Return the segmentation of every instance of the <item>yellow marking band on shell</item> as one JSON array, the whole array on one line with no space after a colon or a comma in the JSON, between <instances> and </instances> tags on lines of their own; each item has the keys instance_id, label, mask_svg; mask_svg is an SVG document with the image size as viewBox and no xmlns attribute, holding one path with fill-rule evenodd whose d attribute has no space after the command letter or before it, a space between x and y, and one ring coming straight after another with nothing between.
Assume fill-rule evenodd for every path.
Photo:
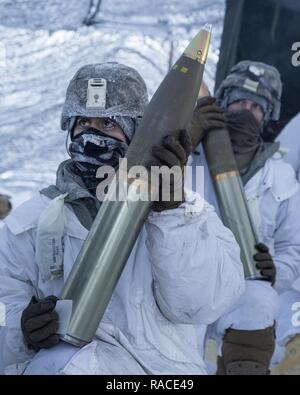
<instances>
[{"instance_id":1,"label":"yellow marking band on shell","mask_svg":"<svg viewBox=\"0 0 300 395\"><path fill-rule=\"evenodd\" d=\"M231 172L227 172L218 174L214 177L215 181L221 181L225 179L233 177L236 177L240 174L236 171L229 171Z\"/></svg>"},{"instance_id":2,"label":"yellow marking band on shell","mask_svg":"<svg viewBox=\"0 0 300 395\"><path fill-rule=\"evenodd\" d=\"M188 68L183 66L182 68L181 66L180 72L185 73L189 72L188 71Z\"/></svg>"}]
</instances>

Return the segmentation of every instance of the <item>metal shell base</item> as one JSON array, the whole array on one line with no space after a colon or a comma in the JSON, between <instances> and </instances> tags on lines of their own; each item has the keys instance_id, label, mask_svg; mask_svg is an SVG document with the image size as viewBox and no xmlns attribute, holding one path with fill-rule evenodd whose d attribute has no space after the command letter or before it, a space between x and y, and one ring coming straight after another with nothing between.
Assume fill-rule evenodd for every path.
<instances>
[{"instance_id":1,"label":"metal shell base","mask_svg":"<svg viewBox=\"0 0 300 395\"><path fill-rule=\"evenodd\" d=\"M88 344L89 342L83 340L75 337L71 335L67 334L60 336L60 340L61 340L70 344L76 347L81 348Z\"/></svg>"}]
</instances>

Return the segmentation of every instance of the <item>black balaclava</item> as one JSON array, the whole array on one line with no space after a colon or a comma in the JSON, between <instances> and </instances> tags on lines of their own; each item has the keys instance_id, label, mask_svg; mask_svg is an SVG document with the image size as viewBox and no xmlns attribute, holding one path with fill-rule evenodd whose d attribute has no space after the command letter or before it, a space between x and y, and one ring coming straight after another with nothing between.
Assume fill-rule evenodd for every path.
<instances>
[{"instance_id":1,"label":"black balaclava","mask_svg":"<svg viewBox=\"0 0 300 395\"><path fill-rule=\"evenodd\" d=\"M98 184L103 180L96 178L96 174L99 167L107 165L113 167L116 171L119 166L119 160L125 156L128 149L128 144L116 138L109 136L97 129L93 128L88 128L75 137L73 137L71 132L71 143L69 146L69 153L74 163L74 170L82 179L87 188L95 195Z\"/></svg>"},{"instance_id":2,"label":"black balaclava","mask_svg":"<svg viewBox=\"0 0 300 395\"><path fill-rule=\"evenodd\" d=\"M247 110L238 110L240 111L228 112L226 114L226 122L236 160L240 173L246 172L250 165L252 160L259 149L263 147L262 126L255 118L251 112Z\"/></svg>"}]
</instances>

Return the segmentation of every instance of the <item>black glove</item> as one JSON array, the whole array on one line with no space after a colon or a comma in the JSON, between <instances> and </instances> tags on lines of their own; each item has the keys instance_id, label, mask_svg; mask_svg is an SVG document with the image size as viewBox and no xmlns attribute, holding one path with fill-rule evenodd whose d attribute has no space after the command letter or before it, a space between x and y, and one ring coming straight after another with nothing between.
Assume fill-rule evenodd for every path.
<instances>
[{"instance_id":1,"label":"black glove","mask_svg":"<svg viewBox=\"0 0 300 395\"><path fill-rule=\"evenodd\" d=\"M10 197L9 196L0 194L0 219L3 219L8 215L12 208L12 205L10 201Z\"/></svg>"},{"instance_id":2,"label":"black glove","mask_svg":"<svg viewBox=\"0 0 300 395\"><path fill-rule=\"evenodd\" d=\"M153 147L152 153L155 159L150 163L149 167L154 166L166 166L170 168L177 166L180 173L178 178L180 182L171 176L171 180L160 177L159 194L159 201L153 202L153 210L158 212L179 207L184 200L184 194L183 190L184 186L184 180L183 171L191 151L191 140L187 130L180 131L179 140L172 136L168 136L163 139L162 145ZM170 200L167 201L163 200L163 188L170 183ZM177 196L181 196L181 200L177 200Z\"/></svg>"},{"instance_id":3,"label":"black glove","mask_svg":"<svg viewBox=\"0 0 300 395\"><path fill-rule=\"evenodd\" d=\"M225 128L225 116L223 111L220 107L215 104L216 99L212 97L209 96L198 99L191 121L187 129L190 135L192 142L192 146L193 152L202 140L208 131L214 129L221 129Z\"/></svg>"},{"instance_id":4,"label":"black glove","mask_svg":"<svg viewBox=\"0 0 300 395\"><path fill-rule=\"evenodd\" d=\"M265 244L261 243L260 243L255 246L255 247L258 251L259 252L254 255L255 262L256 260L257 262L256 266L258 270L260 270L261 275L265 276L271 283L273 287L274 283L275 285L276 275L276 268L273 261L272 257L269 253L269 249L268 248Z\"/></svg>"},{"instance_id":5,"label":"black glove","mask_svg":"<svg viewBox=\"0 0 300 395\"><path fill-rule=\"evenodd\" d=\"M43 299L37 299L33 296L29 304L22 313L21 322L21 327L24 338L28 345L28 347L37 351L43 348L50 348L56 345L59 341L59 337L56 333L59 327L58 318L58 314L54 311L58 298L54 296L50 296Z\"/></svg>"}]
</instances>

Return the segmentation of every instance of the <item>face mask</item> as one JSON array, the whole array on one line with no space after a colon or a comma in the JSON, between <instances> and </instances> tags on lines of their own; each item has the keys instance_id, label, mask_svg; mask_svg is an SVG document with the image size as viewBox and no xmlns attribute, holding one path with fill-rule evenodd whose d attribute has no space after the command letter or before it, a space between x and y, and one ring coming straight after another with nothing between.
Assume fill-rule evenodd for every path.
<instances>
[{"instance_id":1,"label":"face mask","mask_svg":"<svg viewBox=\"0 0 300 395\"><path fill-rule=\"evenodd\" d=\"M231 112L226 114L226 123L229 133L234 153L235 153L236 160L240 171L248 167L255 154L259 148L263 146L262 131L262 126L258 123L253 115L250 111L246 110L240 110L242 111Z\"/></svg>"},{"instance_id":2,"label":"face mask","mask_svg":"<svg viewBox=\"0 0 300 395\"><path fill-rule=\"evenodd\" d=\"M262 131L262 127L256 120L250 111L246 110L240 110L242 111L231 112L226 114L226 122L227 126L230 136L234 151L238 153L247 153L252 151L258 148L262 144L263 140L261 135Z\"/></svg>"},{"instance_id":3,"label":"face mask","mask_svg":"<svg viewBox=\"0 0 300 395\"><path fill-rule=\"evenodd\" d=\"M94 128L89 128L73 138L69 148L69 152L71 157L76 164L77 168L82 172L82 176L86 174L95 176L98 168L101 166L108 165L117 169L119 165L119 159L124 157L128 149L128 145L124 142L109 136Z\"/></svg>"}]
</instances>

